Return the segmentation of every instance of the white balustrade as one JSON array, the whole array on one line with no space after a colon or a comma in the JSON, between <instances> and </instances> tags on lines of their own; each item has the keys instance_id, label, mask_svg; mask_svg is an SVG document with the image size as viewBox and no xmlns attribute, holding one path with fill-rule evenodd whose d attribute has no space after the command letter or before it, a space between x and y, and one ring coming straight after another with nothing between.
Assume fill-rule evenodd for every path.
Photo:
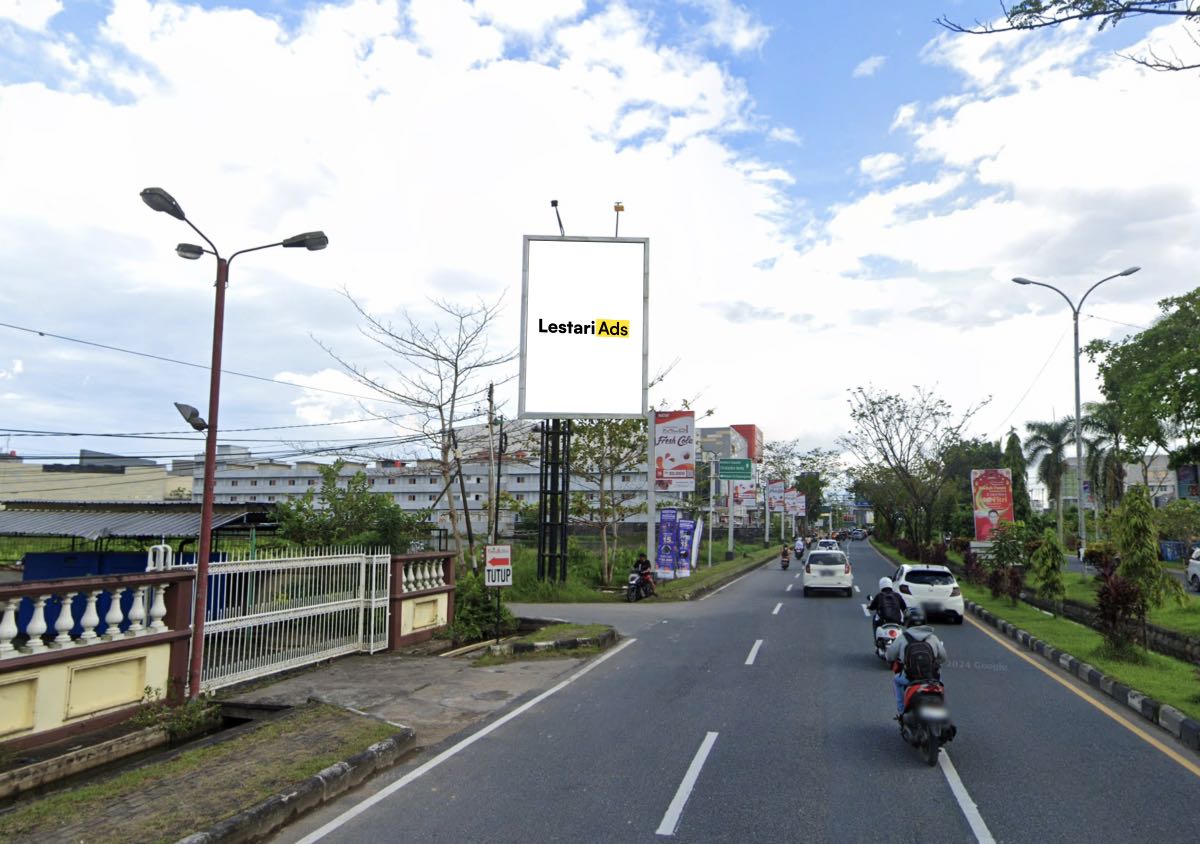
<instances>
[{"instance_id":1,"label":"white balustrade","mask_svg":"<svg viewBox=\"0 0 1200 844\"><path fill-rule=\"evenodd\" d=\"M92 590L87 593L85 610L80 620L82 630L80 641L85 644L94 644L101 641L94 629L98 626L100 620L97 610L97 601L103 590Z\"/></svg>"},{"instance_id":2,"label":"white balustrade","mask_svg":"<svg viewBox=\"0 0 1200 844\"><path fill-rule=\"evenodd\" d=\"M121 608L121 596L125 589L117 588L110 591L110 604L109 609L105 616L106 630L103 638L110 641L123 638L123 634L120 630L120 624L124 619L124 614Z\"/></svg>"},{"instance_id":3,"label":"white balustrade","mask_svg":"<svg viewBox=\"0 0 1200 844\"><path fill-rule=\"evenodd\" d=\"M147 586L139 586L135 589L129 615L130 625L127 631L127 636L137 636L144 635L147 631L143 623L146 617L144 598Z\"/></svg>"},{"instance_id":4,"label":"white balustrade","mask_svg":"<svg viewBox=\"0 0 1200 844\"><path fill-rule=\"evenodd\" d=\"M55 623L55 629L58 634L54 640L55 647L71 647L73 643L70 637L70 632L74 625L72 602L76 593L70 592L61 594L61 608Z\"/></svg>"},{"instance_id":5,"label":"white balustrade","mask_svg":"<svg viewBox=\"0 0 1200 844\"><path fill-rule=\"evenodd\" d=\"M38 595L34 601L32 615L26 630L28 637L28 647L30 652L34 654L46 651L47 647L42 637L46 633L48 628L45 616L45 604L53 595Z\"/></svg>"},{"instance_id":6,"label":"white balustrade","mask_svg":"<svg viewBox=\"0 0 1200 844\"><path fill-rule=\"evenodd\" d=\"M16 612L20 602L19 599L10 599L5 602L3 615L0 619L0 659L16 656L17 652L12 642L18 632L16 621Z\"/></svg>"},{"instance_id":7,"label":"white balustrade","mask_svg":"<svg viewBox=\"0 0 1200 844\"><path fill-rule=\"evenodd\" d=\"M413 591L412 586L410 564L404 563L402 570L402 592L408 592Z\"/></svg>"},{"instance_id":8,"label":"white balustrade","mask_svg":"<svg viewBox=\"0 0 1200 844\"><path fill-rule=\"evenodd\" d=\"M170 584L160 582L154 590L154 597L150 612L151 624L149 625L151 630L156 633L168 630L163 620L167 611L165 603L165 592Z\"/></svg>"}]
</instances>

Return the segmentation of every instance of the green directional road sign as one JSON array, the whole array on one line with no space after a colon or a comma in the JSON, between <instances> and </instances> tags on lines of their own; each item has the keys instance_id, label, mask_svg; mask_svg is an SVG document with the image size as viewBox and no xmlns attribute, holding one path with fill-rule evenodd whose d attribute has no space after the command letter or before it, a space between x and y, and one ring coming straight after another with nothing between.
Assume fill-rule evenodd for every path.
<instances>
[{"instance_id":1,"label":"green directional road sign","mask_svg":"<svg viewBox=\"0 0 1200 844\"><path fill-rule=\"evenodd\" d=\"M720 459L718 463L718 475L720 480L752 480L752 461L748 459Z\"/></svg>"}]
</instances>

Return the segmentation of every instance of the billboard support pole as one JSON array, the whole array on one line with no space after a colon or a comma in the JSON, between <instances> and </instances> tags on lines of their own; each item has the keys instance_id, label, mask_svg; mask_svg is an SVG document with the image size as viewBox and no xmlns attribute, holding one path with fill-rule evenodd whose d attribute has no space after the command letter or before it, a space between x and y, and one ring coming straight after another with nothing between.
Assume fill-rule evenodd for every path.
<instances>
[{"instance_id":1,"label":"billboard support pole","mask_svg":"<svg viewBox=\"0 0 1200 844\"><path fill-rule=\"evenodd\" d=\"M770 547L770 542L771 512L769 494L764 494L764 510L765 520L764 547Z\"/></svg>"},{"instance_id":2,"label":"billboard support pole","mask_svg":"<svg viewBox=\"0 0 1200 844\"><path fill-rule=\"evenodd\" d=\"M734 513L733 490L733 480L726 480L728 523L728 535L727 549L725 558L727 561L734 559Z\"/></svg>"},{"instance_id":3,"label":"billboard support pole","mask_svg":"<svg viewBox=\"0 0 1200 844\"><path fill-rule=\"evenodd\" d=\"M647 520L646 549L647 558L653 561L657 559L657 551L655 542L656 534L656 477L654 457L655 445L655 413L650 409L647 413ZM642 400L646 401L646 391L644 387Z\"/></svg>"},{"instance_id":4,"label":"billboard support pole","mask_svg":"<svg viewBox=\"0 0 1200 844\"><path fill-rule=\"evenodd\" d=\"M648 560L656 560L655 533L656 523L654 443L655 437L655 415L649 401L649 267L649 244L647 240L643 252L643 310L642 377L642 410L647 420L647 513L646 552Z\"/></svg>"}]
</instances>

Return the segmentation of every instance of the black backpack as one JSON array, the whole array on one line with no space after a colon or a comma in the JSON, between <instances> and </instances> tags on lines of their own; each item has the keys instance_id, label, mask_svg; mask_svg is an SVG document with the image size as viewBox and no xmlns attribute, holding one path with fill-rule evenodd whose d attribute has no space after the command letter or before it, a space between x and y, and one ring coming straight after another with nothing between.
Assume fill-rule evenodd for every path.
<instances>
[{"instance_id":1,"label":"black backpack","mask_svg":"<svg viewBox=\"0 0 1200 844\"><path fill-rule=\"evenodd\" d=\"M879 596L878 611L881 621L899 623L903 623L905 603L895 592L882 592Z\"/></svg>"},{"instance_id":2,"label":"black backpack","mask_svg":"<svg viewBox=\"0 0 1200 844\"><path fill-rule=\"evenodd\" d=\"M937 675L936 655L933 648L928 641L915 639L909 632L905 631L904 635L906 642L904 658L904 672L909 682L935 679Z\"/></svg>"}]
</instances>

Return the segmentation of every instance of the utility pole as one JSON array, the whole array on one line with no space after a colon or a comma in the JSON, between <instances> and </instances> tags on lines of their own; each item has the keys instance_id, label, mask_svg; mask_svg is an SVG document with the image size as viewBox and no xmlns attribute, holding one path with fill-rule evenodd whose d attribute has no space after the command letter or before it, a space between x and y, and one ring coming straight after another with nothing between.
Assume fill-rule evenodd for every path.
<instances>
[{"instance_id":1,"label":"utility pole","mask_svg":"<svg viewBox=\"0 0 1200 844\"><path fill-rule=\"evenodd\" d=\"M498 496L498 477L496 471L496 447L493 428L494 416L494 384L489 381L488 392L488 427L489 449L488 505L487 521L489 544L496 544L497 527L493 518L494 507L492 506Z\"/></svg>"}]
</instances>

